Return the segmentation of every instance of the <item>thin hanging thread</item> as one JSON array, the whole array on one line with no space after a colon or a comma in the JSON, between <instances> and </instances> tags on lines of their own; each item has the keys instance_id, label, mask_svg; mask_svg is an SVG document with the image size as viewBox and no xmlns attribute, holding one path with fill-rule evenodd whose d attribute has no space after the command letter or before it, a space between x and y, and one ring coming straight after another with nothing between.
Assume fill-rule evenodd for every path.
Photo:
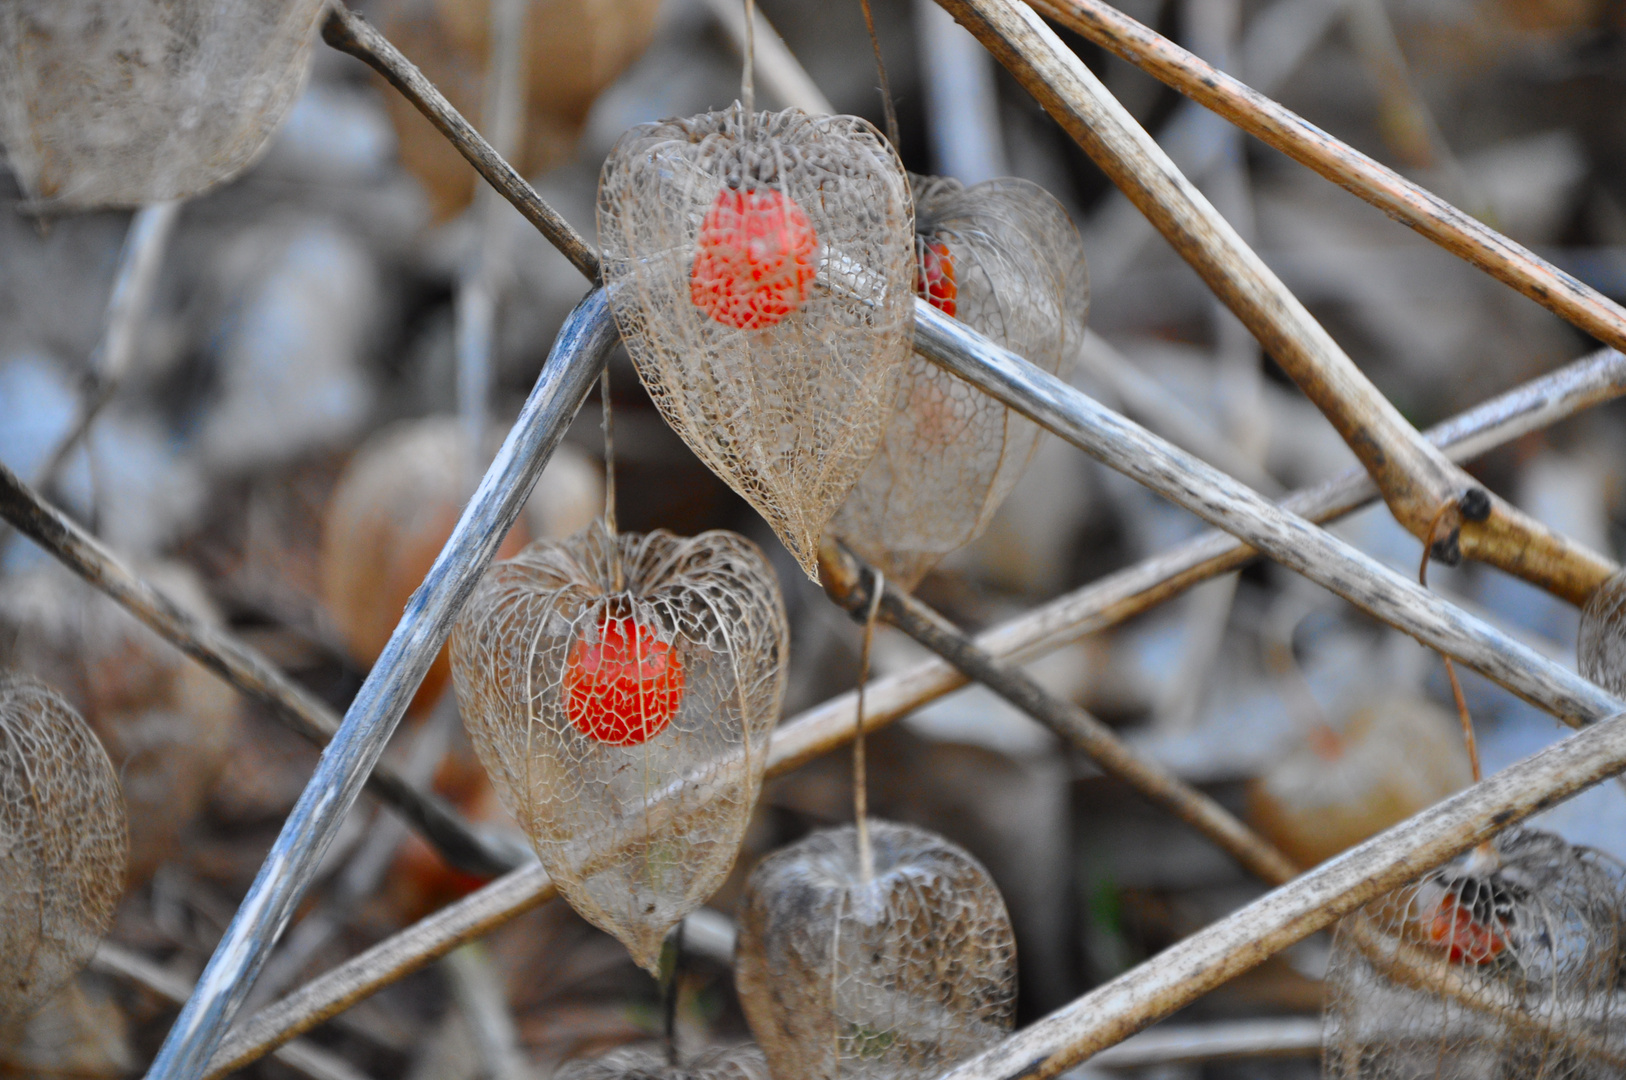
<instances>
[{"instance_id":1,"label":"thin hanging thread","mask_svg":"<svg viewBox=\"0 0 1626 1080\"><path fill-rule=\"evenodd\" d=\"M884 577L878 569L873 574L871 594L863 630L857 691L856 728L853 750L853 778L855 822L861 883L867 887L873 879L873 858L867 822L867 774L865 750L865 694L870 671L870 658L875 624L884 590Z\"/></svg>"},{"instance_id":2,"label":"thin hanging thread","mask_svg":"<svg viewBox=\"0 0 1626 1080\"><path fill-rule=\"evenodd\" d=\"M1442 653L1441 655L1449 680L1463 733L1465 745L1469 758L1473 783L1481 782L1482 773L1473 724L1452 659ZM1448 503L1435 517L1425 541L1419 572L1419 583L1427 588L1427 573L1436 533L1447 512L1454 507Z\"/></svg>"},{"instance_id":3,"label":"thin hanging thread","mask_svg":"<svg viewBox=\"0 0 1626 1080\"><path fill-rule=\"evenodd\" d=\"M741 99L746 117L747 133L752 125L755 110L754 95L754 52L755 8L754 0L744 0L745 27L744 32L744 55L741 82Z\"/></svg>"},{"instance_id":4,"label":"thin hanging thread","mask_svg":"<svg viewBox=\"0 0 1626 1080\"><path fill-rule=\"evenodd\" d=\"M605 491L603 519L606 530L612 539L617 537L615 462L611 392L610 369L607 362L601 374L601 424L604 441ZM624 588L624 579L621 561L618 557L612 560L614 568L614 589L618 592Z\"/></svg>"},{"instance_id":5,"label":"thin hanging thread","mask_svg":"<svg viewBox=\"0 0 1626 1080\"><path fill-rule=\"evenodd\" d=\"M893 100L889 87L889 81L873 16L870 0L861 0L862 9L875 58L887 137L895 151L899 146L899 129Z\"/></svg>"}]
</instances>

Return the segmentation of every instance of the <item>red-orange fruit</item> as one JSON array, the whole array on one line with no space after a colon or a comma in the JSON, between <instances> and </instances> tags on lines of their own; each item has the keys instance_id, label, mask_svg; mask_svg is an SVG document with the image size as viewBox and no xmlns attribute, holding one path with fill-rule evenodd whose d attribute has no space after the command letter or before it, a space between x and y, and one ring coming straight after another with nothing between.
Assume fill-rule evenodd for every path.
<instances>
[{"instance_id":1,"label":"red-orange fruit","mask_svg":"<svg viewBox=\"0 0 1626 1080\"><path fill-rule=\"evenodd\" d=\"M929 304L951 317L956 316L958 290L954 257L944 242L917 237L917 258L915 288L916 294L927 300Z\"/></svg>"},{"instance_id":2,"label":"red-orange fruit","mask_svg":"<svg viewBox=\"0 0 1626 1080\"><path fill-rule=\"evenodd\" d=\"M1456 893L1446 893L1435 906L1428 926L1428 940L1446 953L1453 964L1485 964L1500 955L1507 948L1505 921L1494 914L1482 919Z\"/></svg>"},{"instance_id":3,"label":"red-orange fruit","mask_svg":"<svg viewBox=\"0 0 1626 1080\"><path fill-rule=\"evenodd\" d=\"M656 632L630 618L616 619L606 616L596 641L580 638L571 647L566 666L567 716L574 727L584 735L612 746L639 745L663 731L678 710L684 694L685 678L681 656L657 638Z\"/></svg>"},{"instance_id":4,"label":"red-orange fruit","mask_svg":"<svg viewBox=\"0 0 1626 1080\"><path fill-rule=\"evenodd\" d=\"M744 330L756 330L776 325L805 302L816 272L819 250L818 236L806 213L792 198L775 189L751 190L723 187L702 222L690 279L690 301L721 324Z\"/></svg>"}]
</instances>

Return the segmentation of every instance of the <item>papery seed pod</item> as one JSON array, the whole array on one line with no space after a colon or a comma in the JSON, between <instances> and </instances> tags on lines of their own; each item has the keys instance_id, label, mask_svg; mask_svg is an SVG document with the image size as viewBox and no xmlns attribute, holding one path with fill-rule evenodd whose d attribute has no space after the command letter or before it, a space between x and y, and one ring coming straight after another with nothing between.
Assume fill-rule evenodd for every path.
<instances>
[{"instance_id":1,"label":"papery seed pod","mask_svg":"<svg viewBox=\"0 0 1626 1080\"><path fill-rule=\"evenodd\" d=\"M1579 672L1586 678L1618 695L1626 694L1626 570L1617 573L1596 588L1588 598L1581 615L1577 650Z\"/></svg>"},{"instance_id":2,"label":"papery seed pod","mask_svg":"<svg viewBox=\"0 0 1626 1080\"><path fill-rule=\"evenodd\" d=\"M1041 432L1036 424L919 356L910 356L900 381L895 408L877 452L831 523L831 530L891 578L911 589L942 556L979 536L1029 463ZM915 176L915 292L929 303L1052 374L1064 375L1083 339L1089 301L1089 281L1083 248L1075 227L1058 201L1038 185L1019 179L995 179L967 188L952 179Z\"/></svg>"},{"instance_id":3,"label":"papery seed pod","mask_svg":"<svg viewBox=\"0 0 1626 1080\"><path fill-rule=\"evenodd\" d=\"M1375 700L1352 712L1339 729L1323 727L1310 732L1304 743L1248 785L1247 814L1254 827L1302 868L1314 866L1468 786L1473 778L1457 720L1429 701L1415 697L1394 697Z\"/></svg>"},{"instance_id":4,"label":"papery seed pod","mask_svg":"<svg viewBox=\"0 0 1626 1080\"><path fill-rule=\"evenodd\" d=\"M641 379L667 421L706 464L761 513L809 574L814 575L818 537L874 451L893 401L896 374L908 355L912 332L912 234L907 180L895 153L866 121L850 116L810 117L796 110L748 115L738 104L723 111L636 127L624 134L605 162L599 186L598 227L615 316Z\"/></svg>"},{"instance_id":5,"label":"papery seed pod","mask_svg":"<svg viewBox=\"0 0 1626 1080\"><path fill-rule=\"evenodd\" d=\"M319 0L264 3L241 0L14 0L0 10L0 117L0 136L9 164L29 196L56 208L136 205L193 195L237 174L257 158L291 106L304 81L323 3Z\"/></svg>"},{"instance_id":6,"label":"papery seed pod","mask_svg":"<svg viewBox=\"0 0 1626 1080\"><path fill-rule=\"evenodd\" d=\"M1337 931L1327 974L1323 1076L1348 1080L1582 1080L1619 1076L1626 1065L1626 1019L1618 995L1626 935L1621 869L1605 857L1546 833L1522 829L1509 832L1344 918Z\"/></svg>"},{"instance_id":7,"label":"papery seed pod","mask_svg":"<svg viewBox=\"0 0 1626 1080\"><path fill-rule=\"evenodd\" d=\"M669 1064L663 1052L645 1047L622 1047L596 1058L565 1061L554 1074L554 1080L770 1080L770 1074L761 1050L751 1043L736 1047L706 1051L685 1063Z\"/></svg>"},{"instance_id":8,"label":"papery seed pod","mask_svg":"<svg viewBox=\"0 0 1626 1080\"><path fill-rule=\"evenodd\" d=\"M118 777L101 743L67 702L43 684L15 674L0 672L0 1032L10 1031L49 999L87 962L107 928L122 891L126 850L126 819Z\"/></svg>"},{"instance_id":9,"label":"papery seed pod","mask_svg":"<svg viewBox=\"0 0 1626 1080\"><path fill-rule=\"evenodd\" d=\"M128 885L144 882L176 849L185 830L201 811L224 764L241 717L237 694L230 686L135 619L106 596L55 564L0 582L0 662L45 679L75 706L102 742L120 777L129 824ZM189 614L213 623L219 616L197 576L180 564L160 563L142 567L142 576Z\"/></svg>"},{"instance_id":10,"label":"papery seed pod","mask_svg":"<svg viewBox=\"0 0 1626 1080\"><path fill-rule=\"evenodd\" d=\"M788 633L783 604L772 569L753 543L721 530L686 539L664 532L613 535L597 523L567 541L539 541L489 572L475 591L452 635L452 665L465 725L503 805L525 831L560 892L584 918L621 939L641 966L654 972L667 930L712 894L731 869L760 787L769 740L784 694Z\"/></svg>"},{"instance_id":11,"label":"papery seed pod","mask_svg":"<svg viewBox=\"0 0 1626 1080\"><path fill-rule=\"evenodd\" d=\"M399 422L375 434L354 456L333 492L324 524L321 562L322 598L355 662L370 666L383 651L413 592L420 586L454 528L469 494L468 449L464 430L455 417L446 416ZM444 649L424 677L409 709L418 715L432 706L444 689L451 670ZM513 556L530 538L523 524L517 524L497 551L498 558Z\"/></svg>"},{"instance_id":12,"label":"papery seed pod","mask_svg":"<svg viewBox=\"0 0 1626 1080\"><path fill-rule=\"evenodd\" d=\"M765 858L751 874L741 906L735 977L743 1010L777 1080L834 1080L838 1077L931 1078L1003 1037L1013 1027L1016 982L1014 936L1002 897L983 867L959 847L921 829L870 819L873 877L861 878L856 830L850 826L816 833Z\"/></svg>"}]
</instances>

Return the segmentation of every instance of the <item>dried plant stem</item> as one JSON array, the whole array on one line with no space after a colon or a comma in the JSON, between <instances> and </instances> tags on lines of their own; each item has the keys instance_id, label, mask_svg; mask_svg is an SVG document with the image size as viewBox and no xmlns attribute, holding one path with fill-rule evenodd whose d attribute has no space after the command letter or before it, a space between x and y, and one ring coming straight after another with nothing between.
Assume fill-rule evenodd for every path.
<instances>
[{"instance_id":1,"label":"dried plant stem","mask_svg":"<svg viewBox=\"0 0 1626 1080\"><path fill-rule=\"evenodd\" d=\"M1337 139L1296 114L1100 0L1035 0L1034 7L1096 44L1111 51L1278 150L1382 210L1435 243L1527 296L1592 336L1617 348L1626 347L1626 309L1468 214Z\"/></svg>"},{"instance_id":2,"label":"dried plant stem","mask_svg":"<svg viewBox=\"0 0 1626 1080\"><path fill-rule=\"evenodd\" d=\"M229 1036L209 1068L211 1080L252 1061L464 942L485 933L557 894L544 871L532 865L516 871L344 963L248 1019ZM1198 582L1242 566L1258 554L1226 534L1213 531L1171 551L1085 587L976 638L976 646L1006 661L1032 659L1084 635L1113 626L1166 600ZM1466 459L1626 392L1626 358L1610 349L1601 351L1491 400L1431 430L1427 435L1453 456ZM836 697L781 724L770 746L766 778L784 775L853 738L859 714L854 692ZM945 661L932 660L866 685L863 729L873 731L971 681ZM1318 521L1334 519L1370 503L1377 495L1369 476L1359 470L1289 498L1284 505ZM712 942L720 955L731 951L731 940L714 914L703 910L691 916L690 940Z\"/></svg>"},{"instance_id":3,"label":"dried plant stem","mask_svg":"<svg viewBox=\"0 0 1626 1080\"><path fill-rule=\"evenodd\" d=\"M447 138L491 185L517 208L589 281L597 283L600 276L598 255L585 239L533 189L451 105L444 96L411 62L368 22L335 0L322 26L323 38L330 46L358 58L379 72Z\"/></svg>"},{"instance_id":4,"label":"dried plant stem","mask_svg":"<svg viewBox=\"0 0 1626 1080\"><path fill-rule=\"evenodd\" d=\"M1291 1017L1158 1027L1140 1033L1087 1060L1091 1068L1128 1069L1155 1066L1246 1059L1317 1056L1321 1051L1322 1024L1319 1018Z\"/></svg>"},{"instance_id":5,"label":"dried plant stem","mask_svg":"<svg viewBox=\"0 0 1626 1080\"><path fill-rule=\"evenodd\" d=\"M1126 974L1102 986L945 1075L945 1080L1040 1080L1054 1076L1114 1044L1364 904L1512 825L1626 768L1626 717L1617 717L1577 733L1388 830L1189 937Z\"/></svg>"},{"instance_id":6,"label":"dried plant stem","mask_svg":"<svg viewBox=\"0 0 1626 1080\"><path fill-rule=\"evenodd\" d=\"M600 377L601 421L604 446L605 495L603 518L608 532L613 536L618 532L616 509L615 460L610 368L606 365Z\"/></svg>"},{"instance_id":7,"label":"dried plant stem","mask_svg":"<svg viewBox=\"0 0 1626 1080\"><path fill-rule=\"evenodd\" d=\"M1498 500L1488 500L1480 486L1421 438L1166 155L1034 11L1018 0L940 0L1008 69L1142 211L1324 413L1368 469L1398 521L1421 538L1445 507L1447 515L1434 555L1451 562L1464 553L1522 577L1577 604L1616 569L1609 560L1583 550ZM1465 523L1477 525L1459 547L1458 536Z\"/></svg>"},{"instance_id":8,"label":"dried plant stem","mask_svg":"<svg viewBox=\"0 0 1626 1080\"><path fill-rule=\"evenodd\" d=\"M748 31L741 4L736 0L706 0L706 5L742 54L749 48L754 58L754 78L760 78L763 88L779 105L798 108L812 115L831 115L835 109L795 58L760 10L756 11Z\"/></svg>"},{"instance_id":9,"label":"dried plant stem","mask_svg":"<svg viewBox=\"0 0 1626 1080\"><path fill-rule=\"evenodd\" d=\"M743 25L744 39L742 53L741 99L747 116L747 124L749 125L755 111L755 33L756 25L754 0L743 0Z\"/></svg>"},{"instance_id":10,"label":"dried plant stem","mask_svg":"<svg viewBox=\"0 0 1626 1080\"><path fill-rule=\"evenodd\" d=\"M442 961L454 998L468 1025L480 1062L480 1075L487 1080L528 1080L531 1072L509 1004L502 976L486 950L478 943L468 943L451 952Z\"/></svg>"},{"instance_id":11,"label":"dried plant stem","mask_svg":"<svg viewBox=\"0 0 1626 1080\"><path fill-rule=\"evenodd\" d=\"M878 79L878 89L881 97L887 137L892 146L897 149L899 145L899 130L894 101L890 90L887 70L873 16L871 0L859 0L875 59Z\"/></svg>"},{"instance_id":12,"label":"dried plant stem","mask_svg":"<svg viewBox=\"0 0 1626 1080\"><path fill-rule=\"evenodd\" d=\"M867 886L873 878L873 856L870 842L867 807L867 773L865 753L864 692L869 679L875 623L886 591L884 578L879 571L869 568L871 584L868 597L861 610L863 625L853 740L853 795L857 849L861 883Z\"/></svg>"},{"instance_id":13,"label":"dried plant stem","mask_svg":"<svg viewBox=\"0 0 1626 1080\"><path fill-rule=\"evenodd\" d=\"M0 464L0 517L174 645L246 696L265 705L276 720L320 747L326 745L340 725L333 711L234 635L185 611L135 574L120 558L70 518L44 500L11 471ZM455 866L473 873L497 873L512 867L512 855L491 844L439 797L416 788L387 766L377 767L369 778L369 790L398 811Z\"/></svg>"},{"instance_id":14,"label":"dried plant stem","mask_svg":"<svg viewBox=\"0 0 1626 1080\"><path fill-rule=\"evenodd\" d=\"M821 551L821 578L829 595L840 606L871 626L877 609L887 621L952 664L968 678L982 683L1051 729L1064 740L1085 753L1105 771L1199 831L1257 877L1274 885L1292 879L1297 868L1281 853L1210 798L1129 747L1113 731L1082 708L1054 697L1022 670L993 658L934 610L898 587L882 588L872 569L843 546L828 544Z\"/></svg>"},{"instance_id":15,"label":"dried plant stem","mask_svg":"<svg viewBox=\"0 0 1626 1080\"><path fill-rule=\"evenodd\" d=\"M97 948L90 965L93 970L131 982L173 1004L183 1003L193 988L190 982L145 957L104 940ZM366 1080L365 1076L347 1061L322 1048L301 1040L294 1040L276 1048L271 1052L278 1061L312 1080Z\"/></svg>"}]
</instances>

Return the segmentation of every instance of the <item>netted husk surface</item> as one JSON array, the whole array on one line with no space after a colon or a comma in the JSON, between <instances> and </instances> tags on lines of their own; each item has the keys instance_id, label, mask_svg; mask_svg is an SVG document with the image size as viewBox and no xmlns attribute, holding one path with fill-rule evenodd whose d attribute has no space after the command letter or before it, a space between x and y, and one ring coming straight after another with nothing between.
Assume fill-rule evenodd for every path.
<instances>
[{"instance_id":1,"label":"netted husk surface","mask_svg":"<svg viewBox=\"0 0 1626 1080\"><path fill-rule=\"evenodd\" d=\"M539 541L491 569L476 590L452 636L452 669L466 727L504 805L528 834L553 881L578 913L623 941L640 965L654 972L665 932L717 890L735 859L760 786L771 730L777 721L785 687L788 628L777 581L761 552L745 538L720 530L685 539L666 532L613 535L597 523L566 541Z\"/></svg>"},{"instance_id":2,"label":"netted husk surface","mask_svg":"<svg viewBox=\"0 0 1626 1080\"><path fill-rule=\"evenodd\" d=\"M1590 680L1618 695L1626 693L1626 570L1616 574L1597 587L1584 605L1580 622L1578 645L1578 665L1581 673Z\"/></svg>"},{"instance_id":3,"label":"netted husk surface","mask_svg":"<svg viewBox=\"0 0 1626 1080\"><path fill-rule=\"evenodd\" d=\"M1597 853L1535 830L1514 830L1493 841L1494 853L1476 850L1374 902L1340 923L1326 979L1324 1076L1346 1080L1589 1080L1626 1075L1626 1003L1621 1000L1623 894L1619 867Z\"/></svg>"},{"instance_id":4,"label":"netted husk surface","mask_svg":"<svg viewBox=\"0 0 1626 1080\"><path fill-rule=\"evenodd\" d=\"M44 680L71 702L101 741L120 777L129 823L128 882L138 884L175 853L185 831L202 809L223 766L240 720L238 696L225 682L168 643L103 594L55 563L0 580L0 663ZM141 566L141 575L188 614L212 622L219 618L200 580L184 565L167 562Z\"/></svg>"},{"instance_id":5,"label":"netted husk surface","mask_svg":"<svg viewBox=\"0 0 1626 1080\"><path fill-rule=\"evenodd\" d=\"M96 736L61 696L40 683L10 672L0 672L0 1037L4 1037L56 993L87 962L108 927L123 884L126 843L125 813L117 774Z\"/></svg>"},{"instance_id":6,"label":"netted husk surface","mask_svg":"<svg viewBox=\"0 0 1626 1080\"><path fill-rule=\"evenodd\" d=\"M258 156L286 114L303 83L323 5L319 0L11 0L0 7L0 139L11 167L30 197L54 207L126 206L192 195L237 174Z\"/></svg>"},{"instance_id":7,"label":"netted husk surface","mask_svg":"<svg viewBox=\"0 0 1626 1080\"><path fill-rule=\"evenodd\" d=\"M771 1080L762 1051L752 1043L736 1047L708 1050L685 1062L669 1064L663 1050L644 1046L622 1047L596 1058L575 1060L563 1063L554 1074L554 1080Z\"/></svg>"},{"instance_id":8,"label":"netted husk surface","mask_svg":"<svg viewBox=\"0 0 1626 1080\"><path fill-rule=\"evenodd\" d=\"M598 227L617 322L642 380L665 418L702 460L759 511L810 575L814 575L818 536L873 454L892 406L897 374L909 355L912 330L912 223L907 178L895 153L865 120L844 116L811 117L795 110L747 115L738 104L724 111L636 127L624 134L605 162L599 186Z\"/></svg>"},{"instance_id":9,"label":"netted husk surface","mask_svg":"<svg viewBox=\"0 0 1626 1080\"><path fill-rule=\"evenodd\" d=\"M1036 424L918 355L910 355L900 380L894 409L879 448L830 525L857 553L909 588L947 553L979 537L1030 461L1041 431ZM1089 303L1089 282L1082 242L1064 208L1042 187L1021 179L995 179L967 188L952 179L914 176L916 291L933 305L1048 372L1065 377L1083 338Z\"/></svg>"},{"instance_id":10,"label":"netted husk surface","mask_svg":"<svg viewBox=\"0 0 1626 1080\"><path fill-rule=\"evenodd\" d=\"M860 877L856 830L850 826L816 833L764 859L750 876L741 906L735 975L742 1008L777 1080L833 1080L837 1077L931 1078L1003 1037L1013 1026L1016 983L1014 936L1003 899L985 869L965 851L938 836L913 827L870 820L874 875L866 884Z\"/></svg>"}]
</instances>

